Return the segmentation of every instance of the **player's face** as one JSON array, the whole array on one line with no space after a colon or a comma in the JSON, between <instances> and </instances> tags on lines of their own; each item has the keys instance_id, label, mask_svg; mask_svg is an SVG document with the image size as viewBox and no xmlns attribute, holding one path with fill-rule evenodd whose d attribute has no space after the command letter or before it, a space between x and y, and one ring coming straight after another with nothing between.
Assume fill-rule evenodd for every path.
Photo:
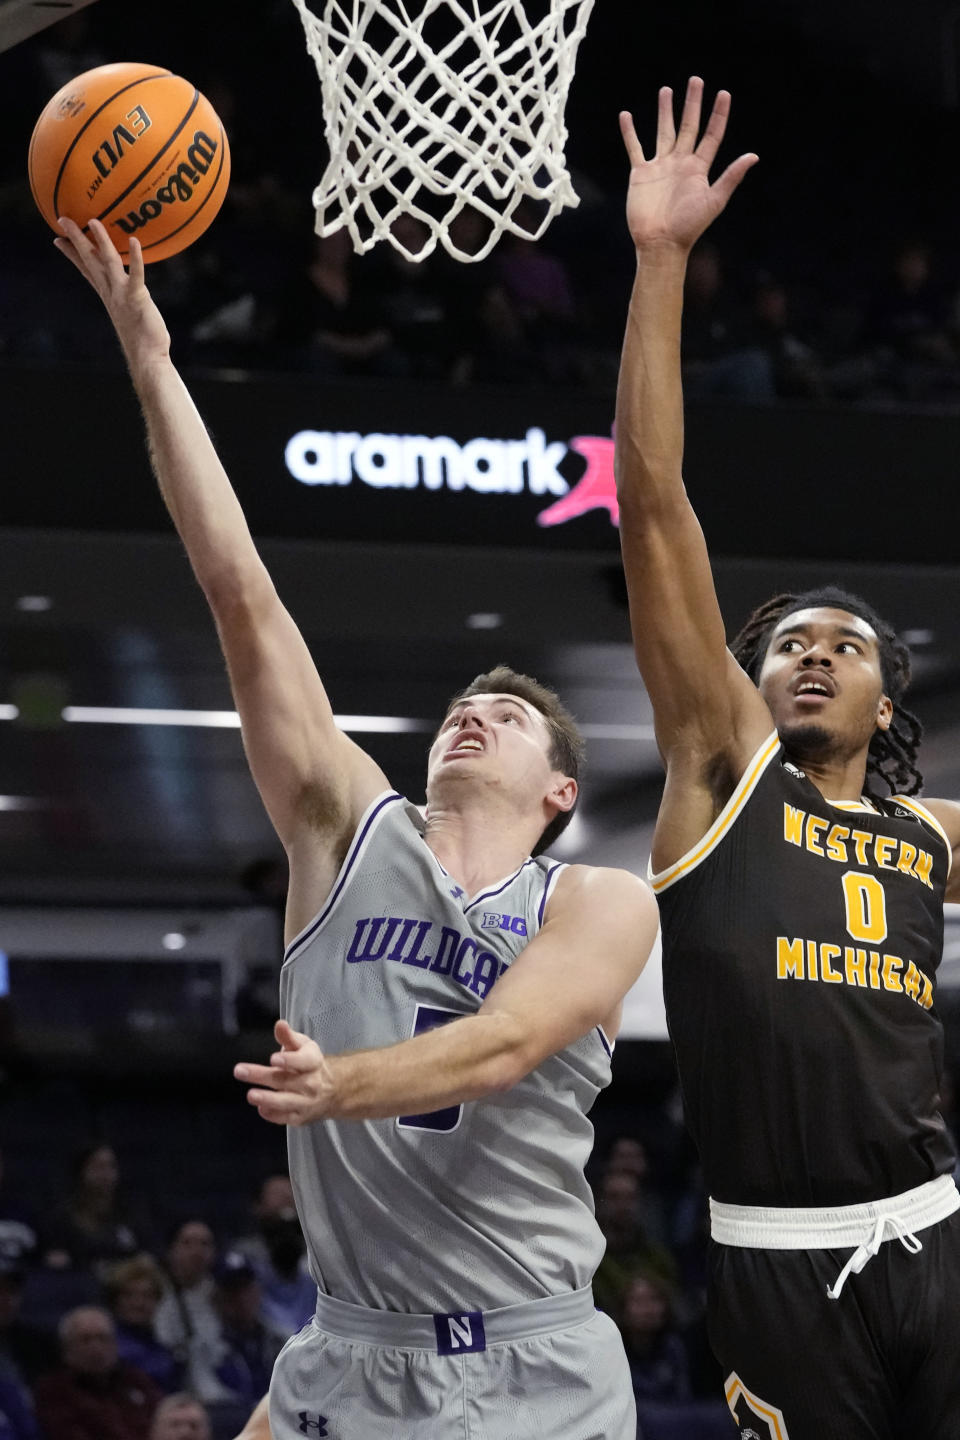
<instances>
[{"instance_id":1,"label":"player's face","mask_svg":"<svg viewBox=\"0 0 960 1440\"><path fill-rule=\"evenodd\" d=\"M437 796L464 783L498 786L519 798L529 795L532 804L540 804L551 788L554 774L550 762L551 737L545 717L531 704L510 694L479 694L452 706L439 730L429 753L427 793Z\"/></svg>"},{"instance_id":2,"label":"player's face","mask_svg":"<svg viewBox=\"0 0 960 1440\"><path fill-rule=\"evenodd\" d=\"M877 728L886 729L892 717L892 704L883 692L878 637L870 625L861 618L843 610L826 607L812 607L786 615L773 632L759 678L759 690L771 711L777 730L789 748L791 740L811 752L853 754L868 743Z\"/></svg>"}]
</instances>

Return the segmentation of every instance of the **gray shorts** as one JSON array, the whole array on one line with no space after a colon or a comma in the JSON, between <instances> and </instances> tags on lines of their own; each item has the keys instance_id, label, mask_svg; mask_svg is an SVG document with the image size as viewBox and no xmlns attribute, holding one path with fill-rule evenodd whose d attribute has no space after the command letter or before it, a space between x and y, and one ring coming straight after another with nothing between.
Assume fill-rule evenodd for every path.
<instances>
[{"instance_id":1,"label":"gray shorts","mask_svg":"<svg viewBox=\"0 0 960 1440\"><path fill-rule=\"evenodd\" d=\"M490 1311L448 1315L409 1315L365 1309L320 1295L316 1319L286 1344L275 1365L270 1392L270 1421L273 1440L401 1440L406 1433L418 1440L636 1440L636 1414L629 1371L619 1331L609 1317L595 1309L590 1289Z\"/></svg>"}]
</instances>

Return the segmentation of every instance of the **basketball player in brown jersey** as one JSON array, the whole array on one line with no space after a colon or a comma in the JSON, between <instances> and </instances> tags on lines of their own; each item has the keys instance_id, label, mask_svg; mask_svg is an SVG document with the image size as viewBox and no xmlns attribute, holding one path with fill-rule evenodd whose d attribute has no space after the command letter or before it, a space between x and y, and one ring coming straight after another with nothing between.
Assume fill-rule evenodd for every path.
<instances>
[{"instance_id":1,"label":"basketball player in brown jersey","mask_svg":"<svg viewBox=\"0 0 960 1440\"><path fill-rule=\"evenodd\" d=\"M680 332L685 270L691 247L719 214L758 157L741 154L711 183L708 176L726 128L731 97L721 90L701 135L702 81L690 80L678 129L671 91L660 91L656 153L646 159L628 113L620 123L631 167L626 214L637 257L618 394L616 462L622 546L637 661L652 701L667 779L653 841L652 867L663 927L665 996L687 1112L711 1198L709 1329L739 1433L788 1440L955 1440L960 1431L960 1199L951 1176L955 1157L938 1108L944 1042L934 1003L944 898L960 900L960 874L950 876L951 847L960 843L960 804L918 799L917 723L901 703L910 672L907 648L864 601L838 589L776 597L757 612L728 649L703 535L684 488ZM812 523L830 523L821 497L793 495L791 504Z\"/></svg>"}]
</instances>

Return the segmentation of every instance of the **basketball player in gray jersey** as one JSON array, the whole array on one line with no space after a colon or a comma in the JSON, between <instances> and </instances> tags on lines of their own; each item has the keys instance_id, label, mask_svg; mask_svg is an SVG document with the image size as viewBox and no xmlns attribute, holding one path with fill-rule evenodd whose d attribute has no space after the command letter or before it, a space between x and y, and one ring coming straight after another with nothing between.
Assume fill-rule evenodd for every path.
<instances>
[{"instance_id":1,"label":"basketball player in gray jersey","mask_svg":"<svg viewBox=\"0 0 960 1440\"><path fill-rule=\"evenodd\" d=\"M313 661L260 560L233 491L170 356L166 328L144 285L142 255L132 240L129 275L97 221L85 233L66 219L57 245L96 288L117 331L146 420L150 453L161 490L216 619L253 776L291 864L277 1050L267 1065L243 1064L236 1071L264 1119L288 1126L291 1174L319 1294L316 1320L290 1342L277 1362L270 1392L244 1430L245 1439L393 1440L407 1432L427 1440L635 1440L635 1416L626 1359L614 1324L593 1307L590 1284L603 1247L583 1173L593 1134L586 1113L609 1074L623 996L641 972L657 930L656 905L644 883L626 872L555 864L539 854L576 805L579 736L553 693L503 667L474 682L451 705L428 755L426 818L394 792L376 763L339 730Z\"/></svg>"}]
</instances>

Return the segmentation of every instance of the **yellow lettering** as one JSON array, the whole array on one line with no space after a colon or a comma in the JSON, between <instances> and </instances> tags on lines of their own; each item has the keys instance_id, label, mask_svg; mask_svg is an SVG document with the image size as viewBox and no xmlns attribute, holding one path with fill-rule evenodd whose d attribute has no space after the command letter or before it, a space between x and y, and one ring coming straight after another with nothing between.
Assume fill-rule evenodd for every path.
<instances>
[{"instance_id":1,"label":"yellow lettering","mask_svg":"<svg viewBox=\"0 0 960 1440\"><path fill-rule=\"evenodd\" d=\"M933 998L933 985L931 979L921 971L920 973L924 987L918 1003L920 1004L922 1008L928 1009L932 1008Z\"/></svg>"},{"instance_id":2,"label":"yellow lettering","mask_svg":"<svg viewBox=\"0 0 960 1440\"><path fill-rule=\"evenodd\" d=\"M846 864L848 859L846 846L843 842L849 835L849 828L835 823L831 828L826 840L827 853L829 858Z\"/></svg>"},{"instance_id":3,"label":"yellow lettering","mask_svg":"<svg viewBox=\"0 0 960 1440\"><path fill-rule=\"evenodd\" d=\"M784 803L784 836L785 840L798 846L802 846L802 831L805 812Z\"/></svg>"},{"instance_id":4,"label":"yellow lettering","mask_svg":"<svg viewBox=\"0 0 960 1440\"><path fill-rule=\"evenodd\" d=\"M814 981L819 980L818 971L817 942L810 940L806 941L807 961L807 978Z\"/></svg>"},{"instance_id":5,"label":"yellow lettering","mask_svg":"<svg viewBox=\"0 0 960 1440\"><path fill-rule=\"evenodd\" d=\"M820 964L821 976L824 982L833 983L842 983L843 979L841 972L832 968L831 961L841 955L841 948L833 944L822 943L820 947Z\"/></svg>"},{"instance_id":6,"label":"yellow lettering","mask_svg":"<svg viewBox=\"0 0 960 1440\"><path fill-rule=\"evenodd\" d=\"M791 942L782 936L777 939L777 979L793 978L804 979L804 952L802 939L796 939Z\"/></svg>"},{"instance_id":7,"label":"yellow lettering","mask_svg":"<svg viewBox=\"0 0 960 1440\"><path fill-rule=\"evenodd\" d=\"M927 886L932 889L932 881L931 877L932 871L933 858L931 854L922 850L918 852L914 868L915 875Z\"/></svg>"},{"instance_id":8,"label":"yellow lettering","mask_svg":"<svg viewBox=\"0 0 960 1440\"><path fill-rule=\"evenodd\" d=\"M886 938L888 933L885 896L881 882L873 874L864 874L854 871L846 871L841 879L846 911L846 927L850 936L855 940L880 943Z\"/></svg>"},{"instance_id":9,"label":"yellow lettering","mask_svg":"<svg viewBox=\"0 0 960 1440\"><path fill-rule=\"evenodd\" d=\"M915 1001L918 1001L920 991L921 977L920 973L914 962L910 961L907 969L903 977L903 988L905 993Z\"/></svg>"},{"instance_id":10,"label":"yellow lettering","mask_svg":"<svg viewBox=\"0 0 960 1440\"><path fill-rule=\"evenodd\" d=\"M868 864L867 849L874 837L869 832L865 832L858 830L853 830L850 835L854 842L857 861L860 865L866 866Z\"/></svg>"},{"instance_id":11,"label":"yellow lettering","mask_svg":"<svg viewBox=\"0 0 960 1440\"><path fill-rule=\"evenodd\" d=\"M860 987L866 987L867 983L866 974L866 950L847 946L844 949L846 980L847 985L856 985Z\"/></svg>"},{"instance_id":12,"label":"yellow lettering","mask_svg":"<svg viewBox=\"0 0 960 1440\"><path fill-rule=\"evenodd\" d=\"M819 833L827 827L827 821L808 814L806 825L806 848L812 853L824 857L824 851L819 842Z\"/></svg>"},{"instance_id":13,"label":"yellow lettering","mask_svg":"<svg viewBox=\"0 0 960 1440\"><path fill-rule=\"evenodd\" d=\"M899 975L903 965L903 960L894 955L885 954L883 958L883 980L884 988L890 991L902 992L903 988Z\"/></svg>"},{"instance_id":14,"label":"yellow lettering","mask_svg":"<svg viewBox=\"0 0 960 1440\"><path fill-rule=\"evenodd\" d=\"M876 863L879 868L895 868L888 863L889 857L898 843L895 838L877 835L874 842L874 855Z\"/></svg>"},{"instance_id":15,"label":"yellow lettering","mask_svg":"<svg viewBox=\"0 0 960 1440\"><path fill-rule=\"evenodd\" d=\"M906 842L901 842L896 867L898 870L908 875L912 875L912 868L917 852L916 847Z\"/></svg>"},{"instance_id":16,"label":"yellow lettering","mask_svg":"<svg viewBox=\"0 0 960 1440\"><path fill-rule=\"evenodd\" d=\"M880 977L880 953L875 951L869 951L870 988L878 989L881 988Z\"/></svg>"}]
</instances>

